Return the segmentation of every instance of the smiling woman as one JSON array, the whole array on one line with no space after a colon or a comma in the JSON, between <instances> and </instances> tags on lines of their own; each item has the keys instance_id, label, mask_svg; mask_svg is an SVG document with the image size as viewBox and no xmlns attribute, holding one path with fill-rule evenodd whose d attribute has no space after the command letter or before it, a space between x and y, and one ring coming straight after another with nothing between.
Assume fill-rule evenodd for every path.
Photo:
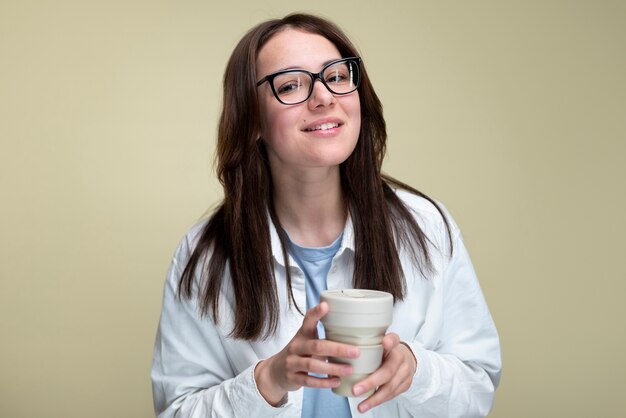
<instances>
[{"instance_id":1,"label":"smiling woman","mask_svg":"<svg viewBox=\"0 0 626 418\"><path fill-rule=\"evenodd\" d=\"M446 416L484 416L490 411L501 368L499 339L458 228L443 207L417 190L381 173L387 137L381 106L355 47L336 25L315 16L296 14L262 23L250 30L237 45L228 63L224 79L224 105L220 121L217 150L218 176L224 188L224 201L210 217L189 231L178 247L166 280L162 312L155 347L152 374L155 411L161 417L270 417L348 417L367 412L372 417ZM323 290L347 288L373 289L390 293L394 298L393 321L382 342L384 361L376 371L354 385L350 399L332 394L341 377L354 373L350 365L327 361L329 357L358 358L360 353L357 346L325 340L320 320L328 311L328 304L318 302ZM358 397L375 390L371 396Z\"/></svg>"},{"instance_id":2,"label":"smiling woman","mask_svg":"<svg viewBox=\"0 0 626 418\"><path fill-rule=\"evenodd\" d=\"M317 183L321 191L339 184L339 166L352 154L358 139L361 121L359 94L351 94L356 90L354 82L339 84L344 89L341 94L334 93L328 85L336 86L336 73L342 71L348 78L350 71L347 65L357 68L358 61L341 61L341 55L335 45L323 36L295 29L284 29L271 38L260 50L257 60L257 76L271 74L264 78L270 82L258 85L261 130L260 134L268 154L272 179L283 185L290 182L300 182L305 179L295 173L306 167L306 182L315 181L314 176L322 176L328 184ZM279 68L296 68L320 71L314 75L302 69L298 73L306 82L299 82L293 71L285 73ZM293 105L287 105L281 98L290 98ZM334 238L338 237L339 231L333 231ZM286 89L294 83L296 88ZM320 242L323 246L329 242ZM321 82L314 82L317 77Z\"/></svg>"}]
</instances>

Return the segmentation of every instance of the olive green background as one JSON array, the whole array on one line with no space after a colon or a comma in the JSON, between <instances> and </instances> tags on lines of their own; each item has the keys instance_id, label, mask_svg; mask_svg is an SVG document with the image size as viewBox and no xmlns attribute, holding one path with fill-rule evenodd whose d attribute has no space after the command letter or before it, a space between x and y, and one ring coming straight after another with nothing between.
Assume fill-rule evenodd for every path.
<instances>
[{"instance_id":1,"label":"olive green background","mask_svg":"<svg viewBox=\"0 0 626 418\"><path fill-rule=\"evenodd\" d=\"M390 141L384 170L444 202L460 224L501 337L504 369L492 417L623 417L626 410L625 262L626 163L626 1L262 1L87 1L0 1L0 417L148 417L153 415L149 375L154 337L160 310L162 285L172 252L181 236L222 194L211 167L221 95L221 76L231 49L248 28L262 20L298 10L318 13L339 23L358 46L385 109Z\"/></svg>"}]
</instances>

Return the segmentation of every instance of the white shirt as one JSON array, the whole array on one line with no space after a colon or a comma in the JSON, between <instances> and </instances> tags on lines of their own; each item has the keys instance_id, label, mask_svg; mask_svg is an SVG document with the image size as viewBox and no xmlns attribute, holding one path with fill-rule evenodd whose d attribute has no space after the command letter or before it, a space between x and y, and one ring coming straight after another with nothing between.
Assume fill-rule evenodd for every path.
<instances>
[{"instance_id":1,"label":"white shirt","mask_svg":"<svg viewBox=\"0 0 626 418\"><path fill-rule=\"evenodd\" d=\"M438 249L430 252L436 272L425 279L405 252L399 252L407 286L407 293L404 300L395 304L392 323L388 331L397 333L411 348L418 363L410 390L362 415L355 408L364 398L349 398L353 417L388 418L399 417L483 417L490 411L501 371L501 356L498 335L458 228L448 214L448 219L452 228L453 256L449 257L449 242L441 215L427 200L400 190L397 195L414 211L418 224ZM179 279L204 225L200 223L187 233L176 250L165 282L162 311L155 344L152 372L153 392L155 412L161 418L239 417L246 418L281 417L300 418L303 389L289 393L287 402L276 408L267 403L257 389L253 372L258 362L277 353L290 341L301 325L303 317L289 304L284 261L278 235L274 226L270 224L275 274L280 304L280 321L276 334L267 340L247 341L226 337L233 328L234 314L234 298L229 280L225 280L220 301L219 324L215 324L209 317L200 318L196 297L189 299L177 297ZM340 248L334 258L328 276L328 289L351 288L355 246L352 222L348 218ZM289 258L295 303L304 311L306 304L304 275L294 260Z\"/></svg>"}]
</instances>

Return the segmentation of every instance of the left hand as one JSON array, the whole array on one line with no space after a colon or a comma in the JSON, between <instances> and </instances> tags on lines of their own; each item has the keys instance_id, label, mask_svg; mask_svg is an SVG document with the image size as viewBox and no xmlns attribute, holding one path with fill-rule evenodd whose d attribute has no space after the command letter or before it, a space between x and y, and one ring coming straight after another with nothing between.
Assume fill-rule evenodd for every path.
<instances>
[{"instance_id":1,"label":"left hand","mask_svg":"<svg viewBox=\"0 0 626 418\"><path fill-rule=\"evenodd\" d=\"M405 345L400 343L400 339L398 335L394 333L389 333L384 337L382 342L384 350L383 361L379 368L365 379L354 385L353 389L353 393L358 396L372 389L379 388L376 392L359 404L358 410L362 413L382 403L392 399L409 389L414 375L417 368L417 362L411 350Z\"/></svg>"}]
</instances>

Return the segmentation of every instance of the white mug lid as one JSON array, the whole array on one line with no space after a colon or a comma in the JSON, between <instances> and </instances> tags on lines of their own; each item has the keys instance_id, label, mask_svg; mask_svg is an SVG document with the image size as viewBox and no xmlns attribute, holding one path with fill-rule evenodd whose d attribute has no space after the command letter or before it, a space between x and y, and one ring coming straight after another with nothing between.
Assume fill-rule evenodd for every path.
<instances>
[{"instance_id":1,"label":"white mug lid","mask_svg":"<svg viewBox=\"0 0 626 418\"><path fill-rule=\"evenodd\" d=\"M373 313L390 312L393 308L393 297L390 293L381 291L364 289L335 289L323 291L320 296L320 302L324 301L329 304L330 311L337 312L354 312Z\"/></svg>"}]
</instances>

